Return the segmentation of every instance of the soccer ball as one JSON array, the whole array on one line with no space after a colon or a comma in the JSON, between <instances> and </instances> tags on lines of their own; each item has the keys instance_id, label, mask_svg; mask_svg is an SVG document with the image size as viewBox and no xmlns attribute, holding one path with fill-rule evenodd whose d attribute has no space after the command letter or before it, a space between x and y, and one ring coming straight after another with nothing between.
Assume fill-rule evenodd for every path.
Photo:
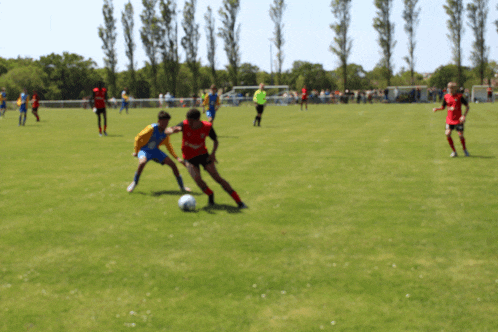
<instances>
[{"instance_id":1,"label":"soccer ball","mask_svg":"<svg viewBox=\"0 0 498 332\"><path fill-rule=\"evenodd\" d=\"M196 201L194 197L193 196L189 194L185 194L180 198L178 202L179 208L185 211L191 211L195 210L196 205Z\"/></svg>"}]
</instances>

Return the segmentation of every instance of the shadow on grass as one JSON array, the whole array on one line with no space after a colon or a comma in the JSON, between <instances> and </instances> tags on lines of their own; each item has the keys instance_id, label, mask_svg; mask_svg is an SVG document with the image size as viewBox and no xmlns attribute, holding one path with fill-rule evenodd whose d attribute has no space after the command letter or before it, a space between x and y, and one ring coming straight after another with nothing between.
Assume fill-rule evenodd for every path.
<instances>
[{"instance_id":1,"label":"shadow on grass","mask_svg":"<svg viewBox=\"0 0 498 332\"><path fill-rule=\"evenodd\" d=\"M202 208L201 210L205 211L214 215L215 211L225 211L229 213L239 213L242 211L237 207L233 206L224 204L217 204L213 205L209 205Z\"/></svg>"},{"instance_id":2,"label":"shadow on grass","mask_svg":"<svg viewBox=\"0 0 498 332\"><path fill-rule=\"evenodd\" d=\"M170 191L165 190L163 191L157 191L151 192L151 196L157 197L165 195L176 196L180 195L189 194L193 196L198 196L202 194L191 192L186 192L179 190L168 190Z\"/></svg>"}]
</instances>

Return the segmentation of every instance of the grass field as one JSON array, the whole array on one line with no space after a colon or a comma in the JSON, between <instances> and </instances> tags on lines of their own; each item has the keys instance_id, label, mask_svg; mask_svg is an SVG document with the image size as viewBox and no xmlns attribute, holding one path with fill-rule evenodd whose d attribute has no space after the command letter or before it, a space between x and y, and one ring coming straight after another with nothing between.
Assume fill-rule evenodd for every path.
<instances>
[{"instance_id":1,"label":"grass field","mask_svg":"<svg viewBox=\"0 0 498 332\"><path fill-rule=\"evenodd\" d=\"M253 127L254 107L221 108L214 125L221 143L217 154L219 171L237 191L249 208L239 211L231 198L203 172L203 176L216 194L217 206L207 209L207 198L195 185L183 166L180 170L186 185L194 189L198 209L192 213L181 212L176 204L181 194L170 169L153 163L148 164L134 193L125 192L138 164L132 156L134 137L145 126L156 121L157 109L132 109L128 116L109 109L109 137L98 137L96 116L89 110L40 110L41 122L36 122L30 113L26 127L17 127L18 112L8 112L0 124L0 331L325 331L498 331L498 132L498 106L472 103L466 126L467 147L472 157L449 158L450 149L444 135L445 112L431 113L432 105L371 105L310 106L306 113L297 106L266 108L261 127ZM186 109L170 109L173 125L183 120ZM171 139L180 154L180 134ZM461 145L454 132L455 146L462 157Z\"/></svg>"}]
</instances>

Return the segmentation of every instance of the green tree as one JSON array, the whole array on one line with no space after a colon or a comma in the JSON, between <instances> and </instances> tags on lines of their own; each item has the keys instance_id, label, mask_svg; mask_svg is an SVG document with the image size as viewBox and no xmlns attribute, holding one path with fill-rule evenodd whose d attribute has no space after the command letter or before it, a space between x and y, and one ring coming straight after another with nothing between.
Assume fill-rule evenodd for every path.
<instances>
[{"instance_id":1,"label":"green tree","mask_svg":"<svg viewBox=\"0 0 498 332\"><path fill-rule=\"evenodd\" d=\"M215 21L213 16L211 7L208 6L206 14L204 16L206 26L205 26L207 42L207 57L210 69L211 75L211 81L213 84L220 85L217 78L216 63L216 40L215 25Z\"/></svg>"},{"instance_id":2,"label":"green tree","mask_svg":"<svg viewBox=\"0 0 498 332\"><path fill-rule=\"evenodd\" d=\"M99 81L103 81L103 77L98 74L95 69L97 65L92 59L85 59L81 56L73 53L64 52L63 55L53 54L42 56L38 62L40 66L47 76L47 92L46 99L55 100L73 100L82 98L91 94L91 90Z\"/></svg>"},{"instance_id":3,"label":"green tree","mask_svg":"<svg viewBox=\"0 0 498 332\"><path fill-rule=\"evenodd\" d=\"M191 87L194 94L198 94L198 80L200 65L200 63L197 58L198 44L200 38L199 29L199 25L195 23L196 0L186 0L183 12L183 20L182 25L185 35L181 40L182 47L184 48L186 55L186 63L192 75Z\"/></svg>"},{"instance_id":4,"label":"green tree","mask_svg":"<svg viewBox=\"0 0 498 332\"><path fill-rule=\"evenodd\" d=\"M305 84L309 90L316 89L316 90L327 89L334 90L337 86L333 80L331 74L327 73L324 69L322 64L314 64L309 62L301 61L294 61L291 71L291 75L289 84L292 89L296 89L300 90Z\"/></svg>"},{"instance_id":5,"label":"green tree","mask_svg":"<svg viewBox=\"0 0 498 332\"><path fill-rule=\"evenodd\" d=\"M36 64L34 63L28 66L21 66L11 69L0 77L0 86L6 88L7 96L7 100L16 100L25 87L30 95L31 95L34 89L38 92L41 98L45 99L47 97L45 88L47 79L46 73Z\"/></svg>"},{"instance_id":6,"label":"green tree","mask_svg":"<svg viewBox=\"0 0 498 332\"><path fill-rule=\"evenodd\" d=\"M286 5L284 0L274 0L273 4L270 7L269 14L270 12L270 17L274 24L274 31L272 40L277 49L277 55L276 53L277 63L277 83L281 85L282 64L283 66L284 57L282 48L285 42L283 36L283 32L284 24L282 23L283 17L283 13L286 9Z\"/></svg>"},{"instance_id":7,"label":"green tree","mask_svg":"<svg viewBox=\"0 0 498 332\"><path fill-rule=\"evenodd\" d=\"M240 65L239 72L239 79L242 85L258 85L257 76L259 69L258 67L249 63L244 63Z\"/></svg>"},{"instance_id":8,"label":"green tree","mask_svg":"<svg viewBox=\"0 0 498 332\"><path fill-rule=\"evenodd\" d=\"M240 10L240 0L223 0L222 8L219 9L219 14L221 17L222 23L222 27L219 28L218 36L224 40L224 47L229 63L227 67L232 83L234 86L238 84L238 70L240 63L239 40L240 42L240 23L238 26L236 22L238 13Z\"/></svg>"},{"instance_id":9,"label":"green tree","mask_svg":"<svg viewBox=\"0 0 498 332\"><path fill-rule=\"evenodd\" d=\"M449 30L449 34L447 35L450 40L452 44L453 61L457 66L457 74L456 81L459 86L463 86L464 79L463 75L462 60L462 49L461 45L464 32L464 27L463 20L464 10L463 0L446 0L446 5L442 5L449 17L447 21L447 26Z\"/></svg>"},{"instance_id":10,"label":"green tree","mask_svg":"<svg viewBox=\"0 0 498 332\"><path fill-rule=\"evenodd\" d=\"M381 48L383 56L380 62L381 67L384 67L383 73L387 82L387 85L390 85L390 80L392 76L393 70L391 59L396 42L394 39L395 24L391 20L390 16L392 7L393 0L375 0L375 6L377 9L376 15L373 26L378 33L379 36L378 41Z\"/></svg>"},{"instance_id":11,"label":"green tree","mask_svg":"<svg viewBox=\"0 0 498 332\"><path fill-rule=\"evenodd\" d=\"M489 48L486 46L485 39L486 26L488 10L488 0L473 0L472 2L467 4L468 20L468 24L472 31L474 36L474 41L472 45L471 59L475 69L480 77L481 86L484 82L488 60Z\"/></svg>"},{"instance_id":12,"label":"green tree","mask_svg":"<svg viewBox=\"0 0 498 332\"><path fill-rule=\"evenodd\" d=\"M408 49L409 55L404 58L408 65L410 70L411 78L411 84L414 84L415 80L415 60L414 53L416 45L415 36L415 31L419 21L420 8L421 7L417 8L418 0L404 0L403 18L405 22L404 29L408 36Z\"/></svg>"},{"instance_id":13,"label":"green tree","mask_svg":"<svg viewBox=\"0 0 498 332\"><path fill-rule=\"evenodd\" d=\"M211 83L218 85L218 82L216 72L216 58L215 56L216 52L215 23L211 7L207 6L207 11L204 17L206 24L207 50L207 57L209 64L211 72Z\"/></svg>"},{"instance_id":14,"label":"green tree","mask_svg":"<svg viewBox=\"0 0 498 332\"><path fill-rule=\"evenodd\" d=\"M464 71L464 67L460 69L461 71L459 75L459 70L458 66L454 64L449 65L441 66L430 76L429 82L430 86L433 86L442 89L446 88L448 82L452 82L457 80L458 75L465 77ZM462 86L464 85L459 85Z\"/></svg>"},{"instance_id":15,"label":"green tree","mask_svg":"<svg viewBox=\"0 0 498 332\"><path fill-rule=\"evenodd\" d=\"M176 18L176 1L168 0L167 1L161 0L160 5L161 18L160 21L162 38L159 44L161 52L166 82L166 87L169 92L176 96L177 94L177 84L180 67L178 51L178 26Z\"/></svg>"},{"instance_id":16,"label":"green tree","mask_svg":"<svg viewBox=\"0 0 498 332\"><path fill-rule=\"evenodd\" d=\"M116 32L116 20L114 17L114 9L112 0L104 0L104 4L102 10L104 18L104 27L99 25L98 34L103 43L102 50L103 48L105 54L104 61L105 67L107 71L107 84L109 89L110 95L114 95L116 92L116 69L117 65L116 42L117 33Z\"/></svg>"},{"instance_id":17,"label":"green tree","mask_svg":"<svg viewBox=\"0 0 498 332\"><path fill-rule=\"evenodd\" d=\"M331 5L334 16L337 21L335 24L331 24L330 28L335 32L334 43L330 46L330 50L339 58L341 66L342 83L343 89L351 89L348 85L348 59L351 53L352 41L348 34L351 20L351 0L332 0Z\"/></svg>"},{"instance_id":18,"label":"green tree","mask_svg":"<svg viewBox=\"0 0 498 332\"><path fill-rule=\"evenodd\" d=\"M361 65L355 64L348 64L346 68L348 80L347 79L348 85L347 89L352 90L365 90L370 88L370 82L367 78L367 73ZM343 70L344 70L343 66L339 66L334 72L334 76L344 78ZM338 87L340 90L345 91L346 89L343 84L344 80L340 80Z\"/></svg>"},{"instance_id":19,"label":"green tree","mask_svg":"<svg viewBox=\"0 0 498 332\"><path fill-rule=\"evenodd\" d=\"M158 42L161 38L161 34L159 26L159 20L156 14L155 7L158 0L141 0L144 7L142 14L140 15L143 26L140 32L142 42L147 57L148 57L151 68L151 74L150 78L152 87L152 94L156 95L158 91L157 80L157 64Z\"/></svg>"},{"instance_id":20,"label":"green tree","mask_svg":"<svg viewBox=\"0 0 498 332\"><path fill-rule=\"evenodd\" d=\"M129 77L128 83L122 84L129 87L129 91L131 95L136 95L136 78L134 57L136 46L133 33L134 27L134 10L130 0L125 6L125 8L122 13L122 17L121 21L123 26L123 30L125 39L125 53L129 61L128 67L128 71Z\"/></svg>"}]
</instances>

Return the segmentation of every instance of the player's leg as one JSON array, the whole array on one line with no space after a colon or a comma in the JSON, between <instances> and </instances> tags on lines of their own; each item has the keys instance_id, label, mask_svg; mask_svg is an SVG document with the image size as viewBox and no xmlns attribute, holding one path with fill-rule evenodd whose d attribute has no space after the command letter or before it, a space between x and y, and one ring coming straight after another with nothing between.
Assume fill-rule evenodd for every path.
<instances>
[{"instance_id":1,"label":"player's leg","mask_svg":"<svg viewBox=\"0 0 498 332\"><path fill-rule=\"evenodd\" d=\"M215 163L212 162L206 165L205 164L205 169L216 182L220 184L223 188L234 200L237 204L239 208L247 208L247 207L241 200L238 194L225 179L221 177L216 168Z\"/></svg>"},{"instance_id":2,"label":"player's leg","mask_svg":"<svg viewBox=\"0 0 498 332\"><path fill-rule=\"evenodd\" d=\"M96 113L98 121L99 135L102 136L101 118L101 113L98 109Z\"/></svg>"},{"instance_id":3,"label":"player's leg","mask_svg":"<svg viewBox=\"0 0 498 332\"><path fill-rule=\"evenodd\" d=\"M103 111L104 127L104 135L107 136L107 131L106 133L107 127L107 113L105 107Z\"/></svg>"},{"instance_id":4,"label":"player's leg","mask_svg":"<svg viewBox=\"0 0 498 332\"><path fill-rule=\"evenodd\" d=\"M139 162L138 165L137 170L135 173L133 181L127 188L127 192L132 192L138 184L141 174L143 171L148 161L147 154L142 151L140 151L138 155Z\"/></svg>"},{"instance_id":5,"label":"player's leg","mask_svg":"<svg viewBox=\"0 0 498 332\"><path fill-rule=\"evenodd\" d=\"M162 162L162 165L168 165L172 170L174 174L176 179L179 186L182 191L191 191L190 188L184 186L183 179L179 172L179 171L176 165L169 157L165 155L165 157Z\"/></svg>"},{"instance_id":6,"label":"player's leg","mask_svg":"<svg viewBox=\"0 0 498 332\"><path fill-rule=\"evenodd\" d=\"M208 195L208 204L210 205L214 205L214 193L207 185L202 179L199 167L198 165L195 165L190 162L186 161L186 166L189 173L199 188L207 195Z\"/></svg>"},{"instance_id":7,"label":"player's leg","mask_svg":"<svg viewBox=\"0 0 498 332\"><path fill-rule=\"evenodd\" d=\"M470 156L470 155L466 148L466 143L465 138L463 132L463 126L462 124L460 128L457 128L457 132L460 139L465 156Z\"/></svg>"},{"instance_id":8,"label":"player's leg","mask_svg":"<svg viewBox=\"0 0 498 332\"><path fill-rule=\"evenodd\" d=\"M450 157L457 157L457 155L453 140L452 139L451 135L453 128L454 127L450 125L446 125L445 136L446 134L447 140L453 152L451 153Z\"/></svg>"}]
</instances>

